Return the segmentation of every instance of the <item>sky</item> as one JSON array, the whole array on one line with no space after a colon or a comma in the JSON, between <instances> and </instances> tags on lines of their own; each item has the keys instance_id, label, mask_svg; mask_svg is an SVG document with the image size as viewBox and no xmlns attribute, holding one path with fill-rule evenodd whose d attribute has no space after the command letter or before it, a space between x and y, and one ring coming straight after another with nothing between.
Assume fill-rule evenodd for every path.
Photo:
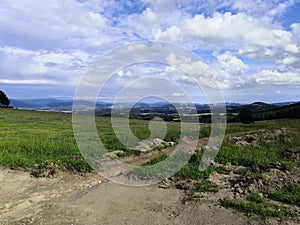
<instances>
[{"instance_id":1,"label":"sky","mask_svg":"<svg viewBox=\"0 0 300 225\"><path fill-rule=\"evenodd\" d=\"M179 101L183 94L191 95L194 101L202 102L204 93L198 86L222 92L226 102L236 102L247 103L257 101L271 102L300 101L300 2L296 0L174 0L69 0L51 0L47 1L33 0L0 0L0 88L11 98L23 99L28 98L73 98L80 83L93 65L97 64L108 53L123 46L152 41L166 42L184 49L197 56L199 60L187 61L171 51L165 58L167 64L159 62L137 62L120 68L113 74L98 74L98 76L110 76L103 91L111 100L123 88L134 82L129 94L138 98L139 90L151 90L155 93L168 88L169 82L177 84L186 91L169 93L174 97L173 101ZM154 83L152 77L160 77ZM144 54L150 54L148 49ZM191 84L193 79L196 84Z\"/></svg>"}]
</instances>

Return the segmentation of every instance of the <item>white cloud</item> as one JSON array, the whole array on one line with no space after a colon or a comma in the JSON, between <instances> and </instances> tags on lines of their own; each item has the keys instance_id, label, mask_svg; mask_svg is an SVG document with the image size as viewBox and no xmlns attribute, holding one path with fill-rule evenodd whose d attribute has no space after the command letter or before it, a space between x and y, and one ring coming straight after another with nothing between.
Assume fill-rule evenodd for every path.
<instances>
[{"instance_id":1,"label":"white cloud","mask_svg":"<svg viewBox=\"0 0 300 225\"><path fill-rule=\"evenodd\" d=\"M286 72L282 72L273 70L262 70L262 71L252 76L252 78L256 84L263 85L291 85L295 86L296 85L300 85L300 74L296 72L292 72L290 71Z\"/></svg>"},{"instance_id":2,"label":"white cloud","mask_svg":"<svg viewBox=\"0 0 300 225\"><path fill-rule=\"evenodd\" d=\"M168 63L169 63L177 68L179 68L185 72L187 74L195 81L196 81L198 85L205 87L216 88L227 88L227 85L218 81L216 71L212 70L208 65L203 62L181 57L182 58L177 58L175 54L171 53L168 57L167 59Z\"/></svg>"},{"instance_id":3,"label":"white cloud","mask_svg":"<svg viewBox=\"0 0 300 225\"><path fill-rule=\"evenodd\" d=\"M275 57L275 53L274 50L266 47L262 47L246 46L247 47L240 48L238 52L239 54L251 59L260 60L265 60L272 59Z\"/></svg>"},{"instance_id":4,"label":"white cloud","mask_svg":"<svg viewBox=\"0 0 300 225\"><path fill-rule=\"evenodd\" d=\"M42 48L58 46L67 48L79 44L87 46L91 45L92 41L100 40L103 36L101 30L105 29L106 25L103 16L96 12L90 11L84 7L84 5L77 2L69 0L63 1L56 0L49 2L38 1L34 0L22 1L13 1L3 0L0 4L0 32L5 34L4 39L5 42L13 42L21 47L28 46L32 48Z\"/></svg>"},{"instance_id":5,"label":"white cloud","mask_svg":"<svg viewBox=\"0 0 300 225\"><path fill-rule=\"evenodd\" d=\"M240 11L245 12L248 14L255 15L259 17L270 17L279 16L285 13L287 10L294 2L293 0L279 1L281 0L262 0L264 1L258 0L253 0L249 1L241 0L234 0L232 8Z\"/></svg>"},{"instance_id":6,"label":"white cloud","mask_svg":"<svg viewBox=\"0 0 300 225\"><path fill-rule=\"evenodd\" d=\"M75 51L66 53L59 51L54 52L42 51L32 51L10 46L5 46L0 49L0 70L2 82L14 84L54 84L63 83L66 85L73 85L79 82L80 78L84 72L85 69L90 65L92 58L86 53L79 51Z\"/></svg>"},{"instance_id":7,"label":"white cloud","mask_svg":"<svg viewBox=\"0 0 300 225\"><path fill-rule=\"evenodd\" d=\"M154 12L153 12L151 8L147 8L142 14L141 16L142 22L146 23L147 24L152 24L156 22L157 20L157 14Z\"/></svg>"},{"instance_id":8,"label":"white cloud","mask_svg":"<svg viewBox=\"0 0 300 225\"><path fill-rule=\"evenodd\" d=\"M16 80L4 79L0 79L0 84L25 84L23 85L33 84L38 85L45 84L49 85L50 84L59 84L59 83L52 80L41 79L39 80L29 79L31 80Z\"/></svg>"},{"instance_id":9,"label":"white cloud","mask_svg":"<svg viewBox=\"0 0 300 225\"><path fill-rule=\"evenodd\" d=\"M234 76L241 75L246 72L249 68L249 66L245 64L244 63L243 61L235 56L230 52L229 53L228 51L223 54L217 55L217 59L222 69L223 70L227 73Z\"/></svg>"},{"instance_id":10,"label":"white cloud","mask_svg":"<svg viewBox=\"0 0 300 225\"><path fill-rule=\"evenodd\" d=\"M268 27L257 19L255 19L243 13L239 13L234 15L229 12L224 14L216 13L211 17L206 18L201 14L196 15L194 18L185 20L183 24L183 32L196 38L203 38L209 41L217 42L232 41L237 41L241 40L247 43L252 45L256 45L266 47L273 47L282 49L288 52L296 53L300 51L296 41L294 40L292 35L290 32L276 28Z\"/></svg>"},{"instance_id":11,"label":"white cloud","mask_svg":"<svg viewBox=\"0 0 300 225\"><path fill-rule=\"evenodd\" d=\"M116 74L120 77L132 77L133 75L131 71L127 71L125 72L122 70L121 70Z\"/></svg>"},{"instance_id":12,"label":"white cloud","mask_svg":"<svg viewBox=\"0 0 300 225\"><path fill-rule=\"evenodd\" d=\"M181 33L182 33L181 29L176 26L173 26L164 31L161 31L161 29L155 30L153 33L154 39L157 40L164 40L174 42L178 42L181 38Z\"/></svg>"},{"instance_id":13,"label":"white cloud","mask_svg":"<svg viewBox=\"0 0 300 225\"><path fill-rule=\"evenodd\" d=\"M151 4L155 12L162 13L169 12L176 9L174 0L143 0L144 2L149 3Z\"/></svg>"},{"instance_id":14,"label":"white cloud","mask_svg":"<svg viewBox=\"0 0 300 225\"><path fill-rule=\"evenodd\" d=\"M176 92L171 95L174 97L182 97L186 95L184 93L180 93Z\"/></svg>"}]
</instances>

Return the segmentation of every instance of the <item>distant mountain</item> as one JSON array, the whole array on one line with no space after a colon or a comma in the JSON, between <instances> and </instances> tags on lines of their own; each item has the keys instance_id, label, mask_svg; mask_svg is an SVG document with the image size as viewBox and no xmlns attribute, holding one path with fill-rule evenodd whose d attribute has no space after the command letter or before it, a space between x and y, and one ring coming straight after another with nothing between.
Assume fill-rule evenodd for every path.
<instances>
[{"instance_id":1,"label":"distant mountain","mask_svg":"<svg viewBox=\"0 0 300 225\"><path fill-rule=\"evenodd\" d=\"M14 99L10 99L10 105L13 107L17 108L32 109L37 109L40 108L36 105L28 103L18 100Z\"/></svg>"},{"instance_id":2,"label":"distant mountain","mask_svg":"<svg viewBox=\"0 0 300 225\"><path fill-rule=\"evenodd\" d=\"M274 110L278 108L280 106L272 105L274 104L269 104L261 102L254 102L254 103L247 105L246 105L252 113L253 112L261 112L265 111Z\"/></svg>"},{"instance_id":3,"label":"distant mountain","mask_svg":"<svg viewBox=\"0 0 300 225\"><path fill-rule=\"evenodd\" d=\"M10 99L11 103L10 105L13 107L18 108L36 110L46 110L57 111L68 110L72 110L73 104L73 100L63 100L48 98L50 99L19 99L21 100L14 99ZM90 101L82 100L83 101L79 101L83 108L90 108L94 106L94 103ZM111 106L112 104L111 103L97 102L96 104L96 108L106 108Z\"/></svg>"},{"instance_id":4,"label":"distant mountain","mask_svg":"<svg viewBox=\"0 0 300 225\"><path fill-rule=\"evenodd\" d=\"M47 105L50 104L62 102L65 100L61 100L50 98L46 98L44 99L10 99L11 103L10 105L16 108L31 109L40 109L47 108Z\"/></svg>"},{"instance_id":5,"label":"distant mountain","mask_svg":"<svg viewBox=\"0 0 300 225\"><path fill-rule=\"evenodd\" d=\"M209 114L212 109L218 109L222 104L216 104L212 105L206 104L176 103L172 103L164 101L150 102L152 101L146 102L141 101L136 103L132 108L132 103L120 103L114 106L112 103L100 102L96 102L96 114L101 115L110 116L112 110L120 115L124 115L124 112L129 110L131 115L139 119L141 115L146 115L146 117L151 119L153 115L160 116L164 115L171 118L178 116L178 112L186 114L195 114L195 107L198 114ZM270 104L262 102L256 102L249 104L243 104L231 102L232 103L225 103L228 121L235 122L239 120L237 116L243 107L248 107L251 112L253 113L256 120L257 120L292 117L299 117L300 113L300 103L290 102L274 103ZM10 99L11 105L16 108L20 108L34 110L65 111L71 111L73 106L73 99L67 99L40 98L42 99ZM80 106L80 110L90 110L94 108L95 102L84 100L77 101Z\"/></svg>"},{"instance_id":6,"label":"distant mountain","mask_svg":"<svg viewBox=\"0 0 300 225\"><path fill-rule=\"evenodd\" d=\"M300 118L300 102L292 104L291 104L280 106L282 107L278 106L277 108L271 109L265 111L255 112L254 114L254 118L257 120L269 120L273 119L290 118Z\"/></svg>"}]
</instances>

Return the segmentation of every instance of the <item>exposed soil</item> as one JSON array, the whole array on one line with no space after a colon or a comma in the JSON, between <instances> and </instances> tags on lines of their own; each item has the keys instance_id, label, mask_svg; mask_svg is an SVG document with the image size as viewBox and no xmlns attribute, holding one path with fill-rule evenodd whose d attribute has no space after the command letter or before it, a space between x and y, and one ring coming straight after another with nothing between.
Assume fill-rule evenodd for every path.
<instances>
[{"instance_id":1,"label":"exposed soil","mask_svg":"<svg viewBox=\"0 0 300 225\"><path fill-rule=\"evenodd\" d=\"M166 189L158 188L158 185L139 187L134 187L121 185L106 181L97 174L85 174L84 176L66 173L60 173L51 178L34 178L30 176L28 172L5 169L0 169L0 224L93 224L179 224L177 225L193 224L260 224L254 220L232 210L222 208L214 201L202 200L204 201L181 203L185 192L175 189Z\"/></svg>"}]
</instances>

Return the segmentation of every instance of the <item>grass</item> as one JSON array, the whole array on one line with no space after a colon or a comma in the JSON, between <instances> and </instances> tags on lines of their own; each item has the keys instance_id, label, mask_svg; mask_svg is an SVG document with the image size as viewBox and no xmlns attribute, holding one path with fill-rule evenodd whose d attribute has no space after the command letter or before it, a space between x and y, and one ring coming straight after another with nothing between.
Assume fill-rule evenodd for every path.
<instances>
[{"instance_id":1,"label":"grass","mask_svg":"<svg viewBox=\"0 0 300 225\"><path fill-rule=\"evenodd\" d=\"M213 192L215 193L219 191L219 188L218 187L207 180L202 180L198 185L196 191L201 192Z\"/></svg>"},{"instance_id":2,"label":"grass","mask_svg":"<svg viewBox=\"0 0 300 225\"><path fill-rule=\"evenodd\" d=\"M73 134L72 121L72 115L62 113L19 110L0 108L0 166L32 168L37 164L42 164L46 161L50 161L62 167L69 168L73 170L86 171L92 170L83 160L79 151ZM282 155L285 148L300 146L300 137L297 135L300 131L300 120L288 120L262 121L247 125L237 123L227 125L226 133L250 131L256 131L259 129L275 129L286 127L295 130L290 135L292 142L286 142L282 138L270 143L264 142L257 146L242 147L236 146L229 141L225 141L216 159L217 162L224 163L231 162L232 164L249 166L254 165L260 165L272 161L284 161ZM139 153L136 151L132 151L122 143L118 139L111 124L111 118L107 117L96 117L96 124L99 136L104 145L108 151L121 150L126 152L121 156L126 156ZM201 154L197 154L191 158L188 165L181 169L175 176L184 179L206 179L212 171L218 170L210 166L206 171L200 172L198 166L202 156ZM149 127L149 121L131 119L129 122L132 133L140 139L147 139L151 134ZM180 123L172 122L167 122L167 132L164 140L177 143L180 136ZM200 124L200 130L199 137L208 137L210 133L210 124ZM127 136L126 130L124 139L129 139Z\"/></svg>"},{"instance_id":3,"label":"grass","mask_svg":"<svg viewBox=\"0 0 300 225\"><path fill-rule=\"evenodd\" d=\"M243 212L247 213L247 215L251 216L255 214L261 216L265 218L270 217L280 217L278 218L288 217L293 218L297 216L296 212L284 206L280 205L267 203L266 200L262 199L257 199L257 197L252 197L254 198L249 201L250 200L240 200L240 201L228 199L224 199L220 201L220 203L223 207L228 208L233 208Z\"/></svg>"},{"instance_id":4,"label":"grass","mask_svg":"<svg viewBox=\"0 0 300 225\"><path fill-rule=\"evenodd\" d=\"M1 127L0 134L0 165L11 167L32 167L37 164L41 164L47 160L51 161L63 167L64 166L85 171L90 171L91 169L84 161L80 160L80 153L78 150L73 134L70 115L58 113L25 111L21 110L1 109L0 114Z\"/></svg>"},{"instance_id":5,"label":"grass","mask_svg":"<svg viewBox=\"0 0 300 225\"><path fill-rule=\"evenodd\" d=\"M33 168L36 164L43 165L45 161L51 161L63 168L68 168L75 171L92 171L87 163L82 160L81 154L78 149L76 141L74 137L72 125L72 115L62 113L38 111L20 110L1 108L0 111L0 166L14 167ZM111 125L111 121L109 117L96 117L96 124L100 139L108 151L121 150L125 151L124 156L135 154L139 154L140 152L130 150L118 140ZM148 126L150 121L136 120L130 120L130 127L133 133L140 139L145 139L149 137L150 133ZM180 123L167 123L168 130L165 141L175 141L179 137L175 131L180 132Z\"/></svg>"},{"instance_id":6,"label":"grass","mask_svg":"<svg viewBox=\"0 0 300 225\"><path fill-rule=\"evenodd\" d=\"M261 140L258 144L254 145L246 146L240 146L236 145L229 140L225 140L222 146L220 151L215 160L216 162L224 164L229 163L236 165L240 165L249 167L263 165L267 163L276 161L283 163L291 163L299 166L299 162L295 160L289 160L284 158L284 150L295 147L300 146L300 137L298 134L300 130L300 125L297 120L296 122L293 127L294 130L280 136L273 140ZM279 128L281 121L277 121L279 122L277 128Z\"/></svg>"},{"instance_id":7,"label":"grass","mask_svg":"<svg viewBox=\"0 0 300 225\"><path fill-rule=\"evenodd\" d=\"M291 204L295 205L300 206L300 185L298 184L292 184L288 185L281 190L271 190L267 192L268 198L285 203Z\"/></svg>"}]
</instances>

